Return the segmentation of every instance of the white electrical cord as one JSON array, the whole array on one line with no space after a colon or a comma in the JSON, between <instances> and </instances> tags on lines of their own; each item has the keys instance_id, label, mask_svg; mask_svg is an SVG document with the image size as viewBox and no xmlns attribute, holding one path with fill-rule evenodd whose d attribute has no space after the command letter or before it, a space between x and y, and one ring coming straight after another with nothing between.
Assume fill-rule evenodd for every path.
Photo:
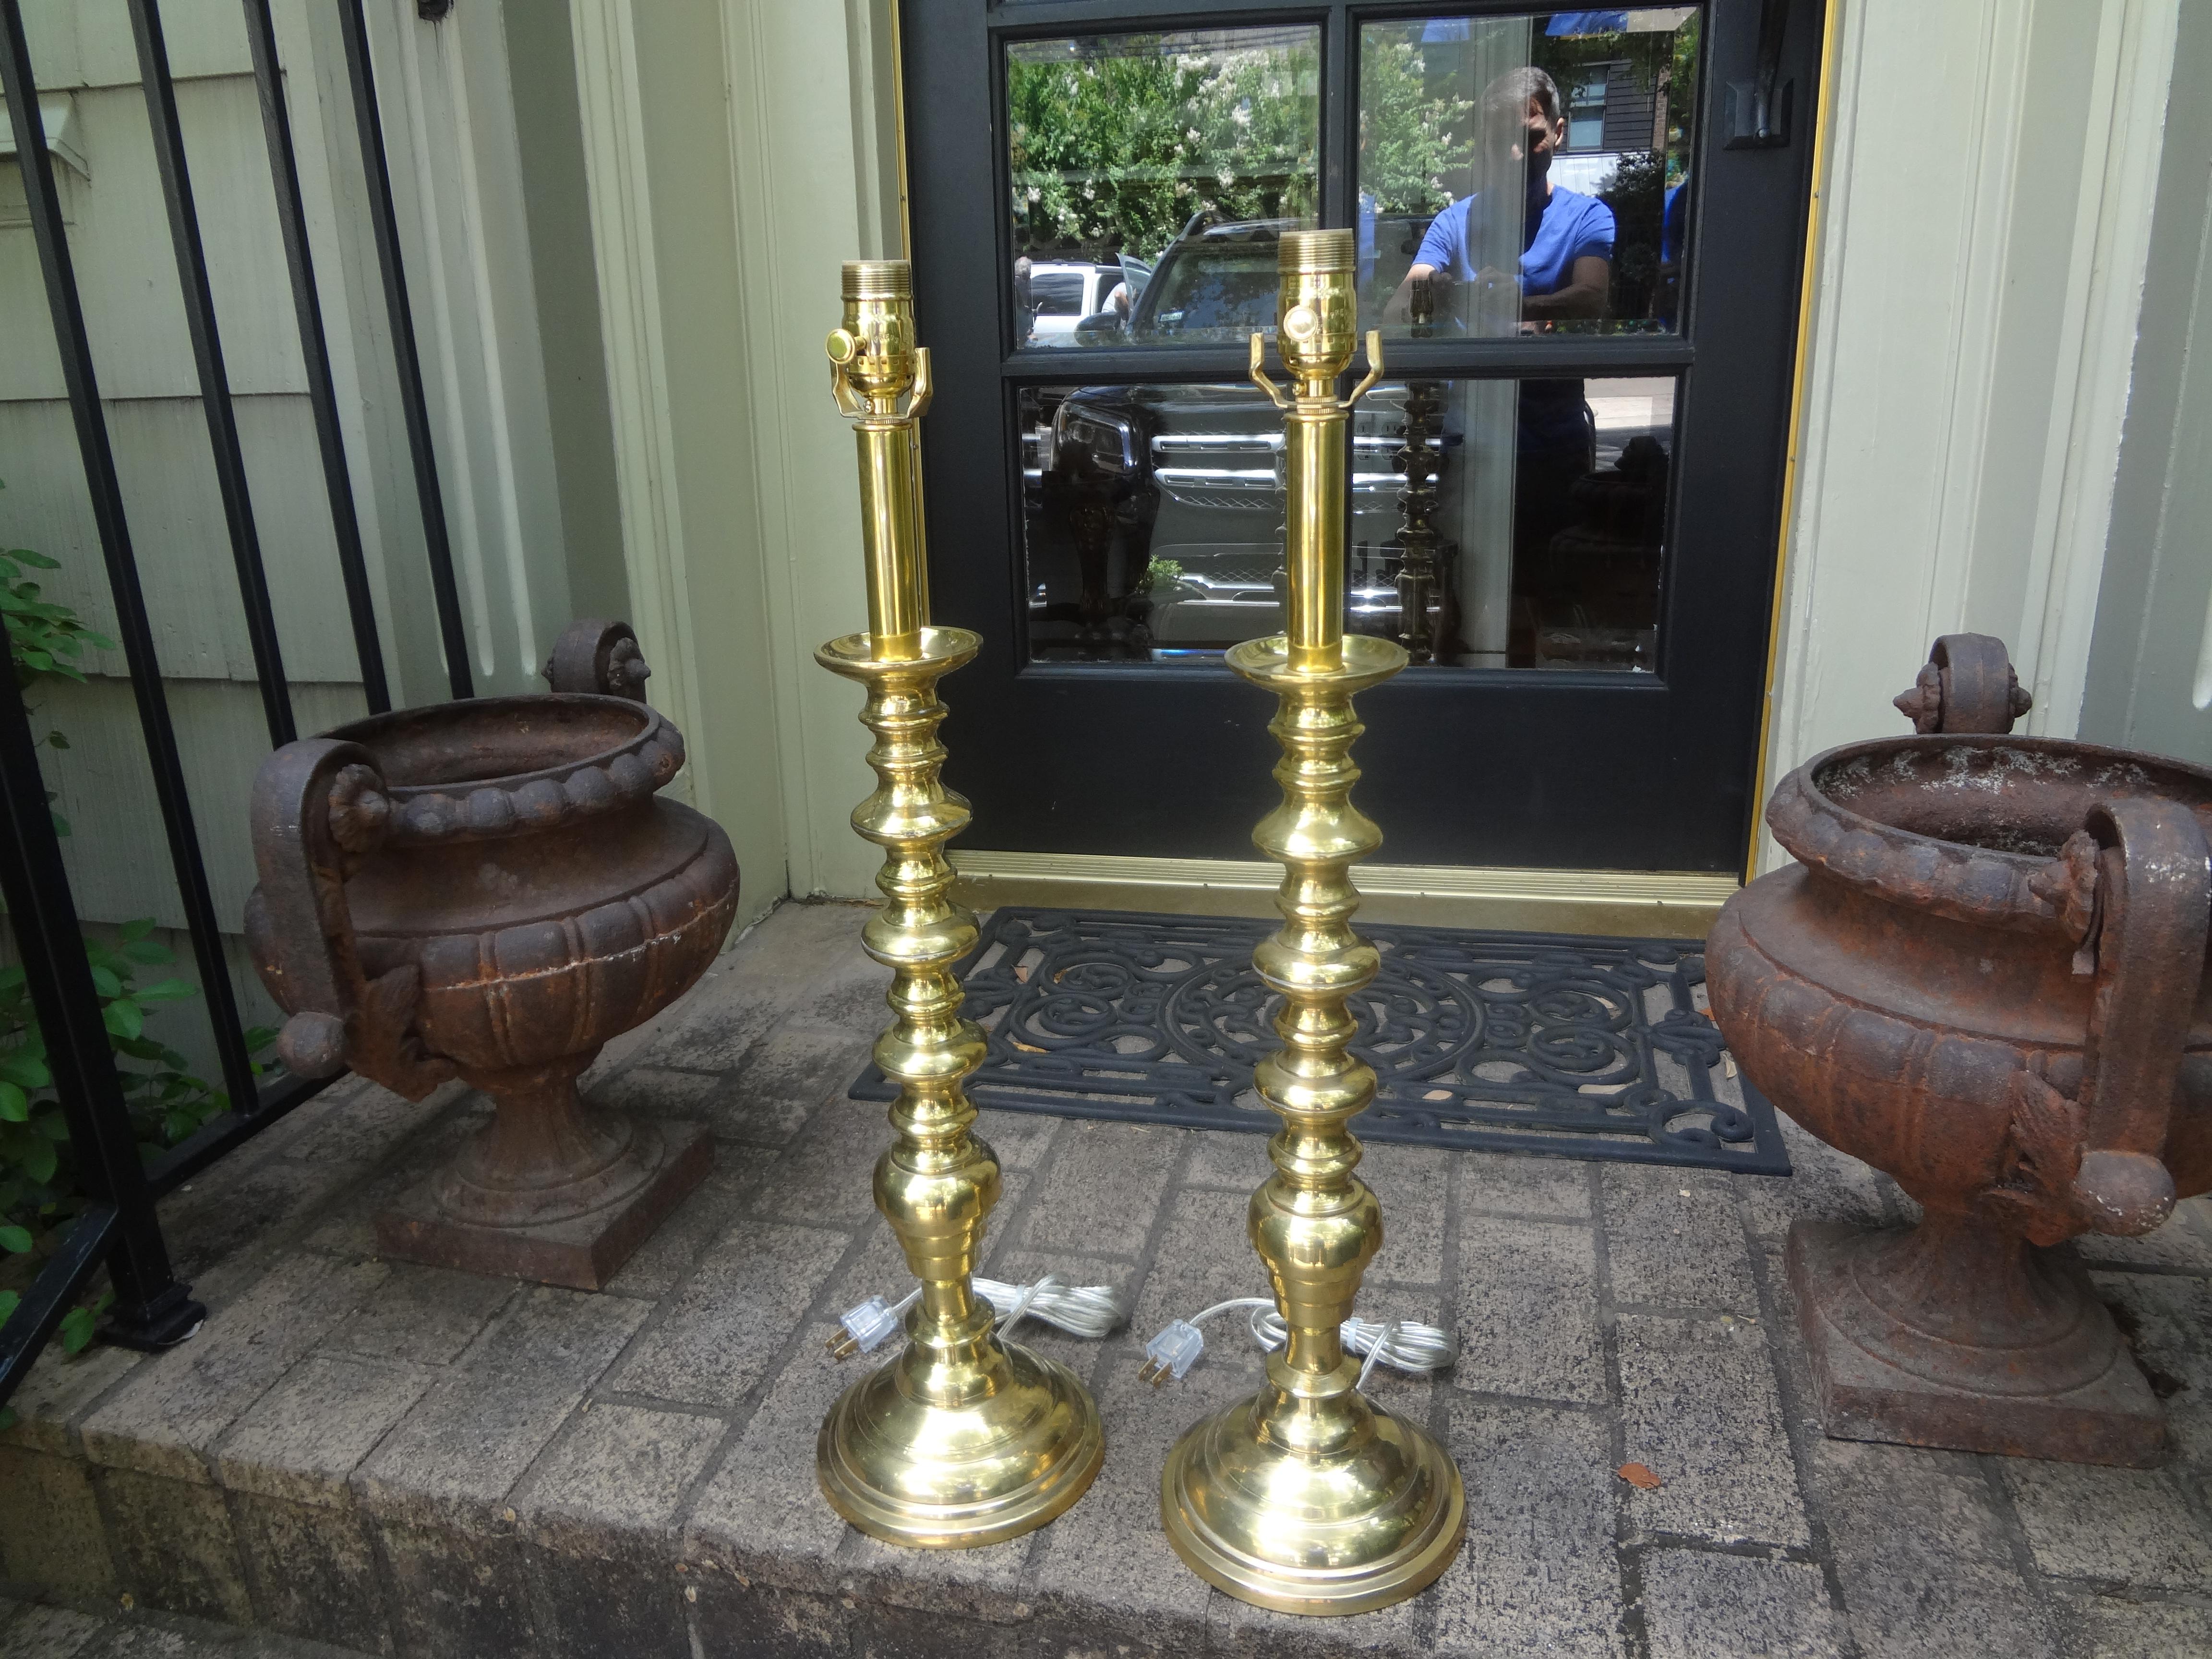
<instances>
[{"instance_id":1,"label":"white electrical cord","mask_svg":"<svg viewBox=\"0 0 2212 1659\"><path fill-rule=\"evenodd\" d=\"M1103 1339L1127 1320L1119 1290L1108 1285L1066 1285L1055 1274L1048 1274L1030 1285L1021 1285L981 1278L970 1279L973 1290L994 1305L1000 1334L1009 1333L1023 1318L1034 1318L1085 1340ZM841 1360L854 1353L872 1352L900 1328L901 1316L921 1297L918 1285L896 1304L887 1305L880 1297L872 1297L840 1316L841 1332L828 1342L829 1352Z\"/></svg>"},{"instance_id":2,"label":"white electrical cord","mask_svg":"<svg viewBox=\"0 0 2212 1659\"><path fill-rule=\"evenodd\" d=\"M1366 1357L1357 1383L1363 1388L1377 1363L1414 1376L1448 1369L1459 1358L1456 1335L1438 1327L1408 1321L1372 1322L1354 1316L1341 1326L1340 1337L1347 1352ZM1211 1317L1237 1309L1251 1309L1249 1328L1255 1340L1267 1352L1279 1351L1287 1341L1286 1326L1271 1297L1236 1297L1213 1305L1186 1320L1174 1321L1146 1345L1147 1361L1139 1376L1157 1386L1187 1375L1203 1351L1204 1339L1197 1327Z\"/></svg>"},{"instance_id":3,"label":"white electrical cord","mask_svg":"<svg viewBox=\"0 0 2212 1659\"><path fill-rule=\"evenodd\" d=\"M1066 1285L1054 1274L1048 1274L1026 1288L979 1277L971 1281L975 1291L988 1299L1001 1313L1000 1333L1009 1333L1023 1316L1036 1318L1083 1340L1102 1340L1126 1323L1128 1315L1117 1288L1103 1285Z\"/></svg>"}]
</instances>

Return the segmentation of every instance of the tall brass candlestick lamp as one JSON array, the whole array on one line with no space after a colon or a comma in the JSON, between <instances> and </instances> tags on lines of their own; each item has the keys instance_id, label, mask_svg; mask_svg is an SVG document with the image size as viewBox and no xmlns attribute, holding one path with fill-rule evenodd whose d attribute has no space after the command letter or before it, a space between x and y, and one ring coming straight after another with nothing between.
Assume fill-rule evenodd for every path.
<instances>
[{"instance_id":1,"label":"tall brass candlestick lamp","mask_svg":"<svg viewBox=\"0 0 2212 1659\"><path fill-rule=\"evenodd\" d=\"M916 508L917 422L930 397L927 352L916 347L909 264L897 261L848 263L842 268L843 325L828 337L834 397L855 428L862 500L870 631L834 640L816 653L820 664L867 687L862 721L876 736L868 757L880 786L853 814L855 831L886 850L877 883L885 899L864 931L866 950L895 973L888 1000L896 1017L874 1046L874 1060L901 1091L889 1114L898 1139L875 1165L874 1194L921 1285L901 1356L851 1387L833 1407L817 1442L818 1480L833 1509L862 1531L898 1545L963 1548L1000 1541L1047 1523L1080 1497L1100 1468L1103 1444L1097 1410L1081 1382L1065 1367L997 1339L994 1310L970 1285L988 1214L1000 1194L1000 1168L989 1146L969 1133L975 1114L962 1085L984 1057L983 1035L960 1014L963 992L951 969L977 939L974 915L949 900L953 875L942 848L970 817L965 799L942 786L937 680L973 659L981 641L972 631L929 625L923 538Z\"/></svg>"},{"instance_id":2,"label":"tall brass candlestick lamp","mask_svg":"<svg viewBox=\"0 0 2212 1659\"><path fill-rule=\"evenodd\" d=\"M1348 925L1359 899L1347 870L1381 845L1376 826L1351 805L1351 745L1361 731L1351 698L1404 668L1408 653L1395 641L1343 633L1347 411L1382 373L1379 335L1368 336L1369 374L1346 401L1335 390L1354 349L1353 234L1336 230L1286 233L1280 245L1279 349L1295 385L1287 398L1261 372L1262 336L1251 337L1251 376L1287 414L1289 633L1241 644L1227 658L1238 674L1277 693L1282 802L1255 830L1255 842L1286 867L1278 901L1285 926L1255 951L1255 967L1284 1003L1275 1022L1284 1046L1256 1068L1257 1088L1285 1124L1267 1146L1274 1172L1252 1195L1247 1221L1288 1331L1259 1394L1194 1426L1171 1449L1162 1479L1163 1520L1172 1547L1203 1578L1245 1601L1299 1614L1346 1614L1390 1605L1423 1589L1449 1565L1464 1534L1465 1495L1456 1468L1429 1434L1366 1401L1339 1334L1382 1235L1377 1200L1353 1173L1362 1152L1346 1124L1370 1103L1376 1082L1370 1066L1346 1051L1356 1025L1346 1002L1375 977L1378 956Z\"/></svg>"}]
</instances>

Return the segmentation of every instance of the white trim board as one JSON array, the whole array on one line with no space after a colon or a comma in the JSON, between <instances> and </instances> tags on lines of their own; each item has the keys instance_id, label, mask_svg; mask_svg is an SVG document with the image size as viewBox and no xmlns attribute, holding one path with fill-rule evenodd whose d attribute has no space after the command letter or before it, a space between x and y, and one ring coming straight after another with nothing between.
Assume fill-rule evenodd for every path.
<instances>
[{"instance_id":1,"label":"white trim board","mask_svg":"<svg viewBox=\"0 0 2212 1659\"><path fill-rule=\"evenodd\" d=\"M2001 635L2039 702L2030 730L2070 737L2077 724L2144 269L2179 0L1839 0L1826 188L1808 360L1799 495L1789 538L1766 773L1769 788L1806 757L1838 743L1903 730L1887 700L1910 684L1936 635L1962 629ZM1784 857L1763 836L1760 868Z\"/></svg>"}]
</instances>

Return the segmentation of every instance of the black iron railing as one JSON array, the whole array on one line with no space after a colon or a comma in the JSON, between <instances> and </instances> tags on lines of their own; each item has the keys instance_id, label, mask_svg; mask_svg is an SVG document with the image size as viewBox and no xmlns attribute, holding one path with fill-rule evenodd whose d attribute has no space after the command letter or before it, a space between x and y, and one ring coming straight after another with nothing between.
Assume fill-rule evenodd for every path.
<instances>
[{"instance_id":1,"label":"black iron railing","mask_svg":"<svg viewBox=\"0 0 2212 1659\"><path fill-rule=\"evenodd\" d=\"M204 1315L175 1273L156 1215L155 1200L325 1087L328 1079L258 1079L246 1047L143 593L43 127L19 0L0 0L0 86L11 116L24 191L117 620L173 869L231 1108L149 1164L141 1160L70 889L27 713L19 696L0 694L0 882L87 1203L0 1331L0 1402L3 1402L103 1265L115 1296L100 1334L122 1346L159 1349L188 1338ZM128 0L166 209L237 580L271 745L297 735L228 380L157 0ZM362 683L372 714L392 704L339 421L268 0L242 0L320 454ZM382 137L362 0L339 0L342 37L441 637L453 696L472 696L472 684Z\"/></svg>"}]
</instances>

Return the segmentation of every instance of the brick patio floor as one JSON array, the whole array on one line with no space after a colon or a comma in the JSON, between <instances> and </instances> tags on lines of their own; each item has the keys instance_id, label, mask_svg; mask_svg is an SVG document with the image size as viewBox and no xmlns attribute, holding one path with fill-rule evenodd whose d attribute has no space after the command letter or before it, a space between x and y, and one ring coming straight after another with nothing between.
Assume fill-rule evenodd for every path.
<instances>
[{"instance_id":1,"label":"brick patio floor","mask_svg":"<svg viewBox=\"0 0 2212 1659\"><path fill-rule=\"evenodd\" d=\"M842 1098L883 1018L882 974L859 951L857 907L787 904L745 938L688 1000L601 1059L597 1097L714 1126L716 1172L601 1295L586 1295L376 1261L367 1218L480 1121L485 1105L453 1086L416 1106L359 1083L334 1089L170 1200L165 1214L185 1272L215 1313L197 1340L156 1360L106 1349L38 1365L0 1442L0 1569L14 1594L112 1614L121 1601L379 1653L651 1659L795 1654L1034 1656L1166 1653L1624 1656L1624 1659L2212 1655L2212 1210L2197 1200L2151 1237L2085 1247L2147 1364L2185 1386L2168 1401L2179 1455L2151 1474L1826 1441L1814 1419L1780 1251L1794 1216L1902 1220L1910 1204L1886 1179L1792 1130L1790 1180L1385 1146L1364 1164L1389 1229L1362 1310L1457 1324L1466 1351L1452 1375L1421 1382L1378 1370L1376 1395L1445 1438L1468 1483L1468 1543L1437 1586L1400 1608L1344 1620L1300 1620L1255 1611L1209 1589L1176 1561L1157 1527L1157 1473L1176 1433L1258 1381L1259 1355L1226 1321L1186 1382L1156 1393L1136 1381L1142 1340L1172 1316L1264 1286L1241 1230L1244 1196L1266 1168L1259 1137L983 1113L1007 1173L987 1265L1001 1279L1055 1272L1135 1291L1132 1328L1103 1345L1024 1334L1091 1379L1109 1434L1106 1470L1073 1511L1031 1539L968 1553L893 1552L843 1527L814 1491L812 1442L827 1404L855 1374L823 1350L842 1308L906 1281L867 1188L883 1110ZM51 1606L0 1619L0 1655L307 1651L166 1622L63 1625ZM1639 1492L1613 1473L1633 1460L1663 1482Z\"/></svg>"}]
</instances>

